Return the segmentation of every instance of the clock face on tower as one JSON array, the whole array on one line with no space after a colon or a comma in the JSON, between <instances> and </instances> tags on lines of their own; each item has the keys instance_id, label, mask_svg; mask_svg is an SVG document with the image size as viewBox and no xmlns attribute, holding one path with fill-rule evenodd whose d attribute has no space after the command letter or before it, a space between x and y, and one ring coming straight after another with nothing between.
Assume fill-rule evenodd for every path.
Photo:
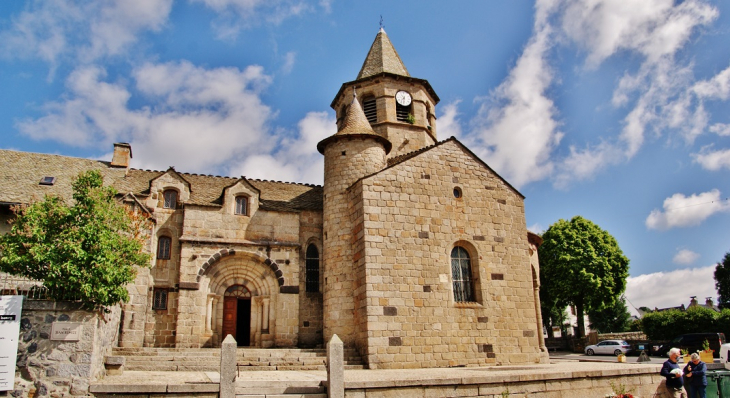
<instances>
[{"instance_id":1,"label":"clock face on tower","mask_svg":"<svg viewBox=\"0 0 730 398\"><path fill-rule=\"evenodd\" d=\"M408 92L404 91L398 91L395 96L397 103L403 106L408 106L411 104L412 100L411 96Z\"/></svg>"}]
</instances>

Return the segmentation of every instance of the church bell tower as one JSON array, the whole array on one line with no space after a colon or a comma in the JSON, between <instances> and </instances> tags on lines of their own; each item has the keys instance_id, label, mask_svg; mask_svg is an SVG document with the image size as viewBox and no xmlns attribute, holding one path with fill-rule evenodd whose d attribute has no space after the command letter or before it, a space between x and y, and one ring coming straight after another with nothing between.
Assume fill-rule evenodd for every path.
<instances>
[{"instance_id":1,"label":"church bell tower","mask_svg":"<svg viewBox=\"0 0 730 398\"><path fill-rule=\"evenodd\" d=\"M347 114L353 88L357 93L357 98L372 129L378 134L390 141L393 147L388 159L437 143L435 107L440 100L427 80L411 77L409 73L382 27L373 42L356 80L344 83L331 104L337 115L338 128L340 128Z\"/></svg>"}]
</instances>

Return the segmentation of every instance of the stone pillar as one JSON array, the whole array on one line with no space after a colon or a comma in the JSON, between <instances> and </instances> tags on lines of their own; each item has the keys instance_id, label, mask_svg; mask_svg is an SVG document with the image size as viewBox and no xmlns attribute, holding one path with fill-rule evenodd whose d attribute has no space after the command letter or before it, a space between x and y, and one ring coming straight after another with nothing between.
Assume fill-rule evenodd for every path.
<instances>
[{"instance_id":1,"label":"stone pillar","mask_svg":"<svg viewBox=\"0 0 730 398\"><path fill-rule=\"evenodd\" d=\"M539 344L541 354L540 363L549 363L549 354L545 342L544 336L542 331L543 329L543 322L541 314L541 309L539 295L539 285L535 285L534 290L534 302L538 327L537 331Z\"/></svg>"},{"instance_id":2,"label":"stone pillar","mask_svg":"<svg viewBox=\"0 0 730 398\"><path fill-rule=\"evenodd\" d=\"M266 297L267 298L263 298L262 320L262 324L261 329L262 334L268 334L269 332L269 314L270 302L270 298Z\"/></svg>"},{"instance_id":3,"label":"stone pillar","mask_svg":"<svg viewBox=\"0 0 730 398\"><path fill-rule=\"evenodd\" d=\"M235 398L236 362L236 353L237 343L232 335L228 335L224 340L221 346L221 362L220 367L219 398Z\"/></svg>"},{"instance_id":4,"label":"stone pillar","mask_svg":"<svg viewBox=\"0 0 730 398\"><path fill-rule=\"evenodd\" d=\"M335 333L327 344L327 390L328 398L344 398L344 350L343 343Z\"/></svg>"},{"instance_id":5,"label":"stone pillar","mask_svg":"<svg viewBox=\"0 0 730 398\"><path fill-rule=\"evenodd\" d=\"M212 324L213 306L214 296L209 295L207 298L206 313L206 324L205 328L206 332L212 332Z\"/></svg>"}]
</instances>

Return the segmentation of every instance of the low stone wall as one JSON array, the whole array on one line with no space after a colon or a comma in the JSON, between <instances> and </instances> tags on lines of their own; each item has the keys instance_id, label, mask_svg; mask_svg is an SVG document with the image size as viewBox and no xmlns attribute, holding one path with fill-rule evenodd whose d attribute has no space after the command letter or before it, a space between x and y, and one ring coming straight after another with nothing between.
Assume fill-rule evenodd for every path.
<instances>
[{"instance_id":1,"label":"low stone wall","mask_svg":"<svg viewBox=\"0 0 730 398\"><path fill-rule=\"evenodd\" d=\"M377 380L361 375L358 381L352 381L352 372L346 372L345 398L365 398L369 397L390 398L433 397L475 397L498 398L508 397L551 398L581 398L594 397L601 398L613 393L615 388L625 387L635 398L663 397L666 391L664 378L659 375L660 365L650 365L586 364L580 363L567 369L563 366L555 365L528 367L515 367L466 369L460 374L444 374L432 373L434 369L413 370L413 377L402 377L397 380L383 379ZM583 366L586 370L578 370Z\"/></svg>"},{"instance_id":2,"label":"low stone wall","mask_svg":"<svg viewBox=\"0 0 730 398\"><path fill-rule=\"evenodd\" d=\"M111 348L116 345L121 311L118 306L109 308L110 312L105 314L83 310L79 303L35 300L24 300L23 305L16 367L15 388L9 395L14 397L77 396L89 396L89 383L104 376L104 358L111 352ZM67 341L51 340L51 333L53 322L69 322L81 324L80 340L76 341Z\"/></svg>"}]
</instances>

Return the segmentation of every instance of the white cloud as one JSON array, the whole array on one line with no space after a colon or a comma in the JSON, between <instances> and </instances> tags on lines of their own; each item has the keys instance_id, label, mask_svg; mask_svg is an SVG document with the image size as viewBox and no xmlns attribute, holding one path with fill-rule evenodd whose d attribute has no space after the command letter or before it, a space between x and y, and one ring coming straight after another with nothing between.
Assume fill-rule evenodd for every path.
<instances>
[{"instance_id":1,"label":"white cloud","mask_svg":"<svg viewBox=\"0 0 730 398\"><path fill-rule=\"evenodd\" d=\"M718 16L718 10L699 0L687 0L677 4L674 0L566 0L564 13L561 19L561 26L566 35L589 52L586 61L589 66L594 67L621 50L631 50L639 53L650 63L658 62L665 56L671 56L684 46L696 26L709 23Z\"/></svg>"},{"instance_id":2,"label":"white cloud","mask_svg":"<svg viewBox=\"0 0 730 398\"><path fill-rule=\"evenodd\" d=\"M720 199L720 190L714 189L711 191L692 195L688 197L680 193L675 194L664 200L663 207L664 211L656 209L652 211L645 221L646 226L650 229L667 230L673 228L677 228L695 226L700 224L709 217L716 213L730 211L730 201Z\"/></svg>"},{"instance_id":3,"label":"white cloud","mask_svg":"<svg viewBox=\"0 0 730 398\"><path fill-rule=\"evenodd\" d=\"M715 302L717 295L714 285L714 273L715 265L705 267L682 269L669 272L660 272L627 278L627 287L625 295L634 307L663 308L674 307L682 305L688 306L691 296L697 296L698 300L703 303L705 297L712 297ZM637 314L634 308L629 306L632 314Z\"/></svg>"},{"instance_id":4,"label":"white cloud","mask_svg":"<svg viewBox=\"0 0 730 398\"><path fill-rule=\"evenodd\" d=\"M317 151L316 146L318 142L336 133L336 120L326 112L310 112L298 124L298 133L293 137L280 137L276 152L251 156L244 159L232 168L231 175L243 175L247 177L273 180L302 182L318 184L323 184L324 157Z\"/></svg>"},{"instance_id":5,"label":"white cloud","mask_svg":"<svg viewBox=\"0 0 730 398\"><path fill-rule=\"evenodd\" d=\"M284 74L288 74L292 71L295 64L296 58L296 52L287 52L284 57L284 63L281 69Z\"/></svg>"},{"instance_id":6,"label":"white cloud","mask_svg":"<svg viewBox=\"0 0 730 398\"><path fill-rule=\"evenodd\" d=\"M710 126L709 130L714 133L720 136L730 136L730 124L718 123L717 123Z\"/></svg>"},{"instance_id":7,"label":"white cloud","mask_svg":"<svg viewBox=\"0 0 730 398\"><path fill-rule=\"evenodd\" d=\"M121 83L106 83L104 69L97 67L84 67L73 72L67 80L67 93L62 100L45 105L46 115L37 119L21 121L17 127L23 133L35 139L50 139L76 146L109 148L112 142L123 141L132 143L135 156L132 161L133 167L160 169L175 165L180 171L211 172L227 166L235 159L257 153L267 153L273 146L267 130L274 113L259 99L260 91L269 84L270 79L259 66L251 66L243 70L229 68L203 69L186 62L160 64L146 64L133 71L137 90L156 105L133 109L129 109L128 102L133 94Z\"/></svg>"},{"instance_id":8,"label":"white cloud","mask_svg":"<svg viewBox=\"0 0 730 398\"><path fill-rule=\"evenodd\" d=\"M700 0L690 0L679 3L669 0L637 0L633 1L617 0L566 0L565 12L560 19L562 30L568 38L587 51L586 64L589 68L596 68L604 61L622 51L628 51L640 55L641 64L636 73L626 72L614 90L612 102L615 107L632 106L623 121L623 128L616 140L606 140L592 149L578 150L573 149L560 169L556 185L561 186L570 181L589 178L607 166L631 159L637 154L645 143L648 128L658 135L667 127L680 130L687 142L692 142L696 136L702 133L709 119L701 104L693 112L689 109L692 103L691 98L687 93L692 88L692 65L678 65L674 56L686 46L691 36L699 26L708 25L718 16L718 10ZM574 163L585 164L589 161L585 168L573 168Z\"/></svg>"},{"instance_id":9,"label":"white cloud","mask_svg":"<svg viewBox=\"0 0 730 398\"><path fill-rule=\"evenodd\" d=\"M546 228L538 223L537 223L530 226L527 226L527 230L534 233L539 235L546 231Z\"/></svg>"},{"instance_id":10,"label":"white cloud","mask_svg":"<svg viewBox=\"0 0 730 398\"><path fill-rule=\"evenodd\" d=\"M699 163L703 168L712 171L717 171L725 168L730 169L730 149L713 151L709 149L712 147L711 146L703 147L699 153L695 153L691 155L695 163Z\"/></svg>"},{"instance_id":11,"label":"white cloud","mask_svg":"<svg viewBox=\"0 0 730 398\"><path fill-rule=\"evenodd\" d=\"M710 79L696 83L692 89L692 90L699 98L718 99L727 100L730 96L730 67L727 68Z\"/></svg>"},{"instance_id":12,"label":"white cloud","mask_svg":"<svg viewBox=\"0 0 730 398\"><path fill-rule=\"evenodd\" d=\"M677 252L673 258L673 262L676 264L685 265L689 265L693 263L700 258L699 254L687 249L682 249Z\"/></svg>"},{"instance_id":13,"label":"white cloud","mask_svg":"<svg viewBox=\"0 0 730 398\"><path fill-rule=\"evenodd\" d=\"M302 0L190 0L194 2L201 3L218 13L218 20L214 22L213 27L217 32L219 38L232 39L236 37L241 30L262 22L277 25L289 18L299 16L315 10L313 6ZM331 1L320 1L319 6L328 14L331 10Z\"/></svg>"},{"instance_id":14,"label":"white cloud","mask_svg":"<svg viewBox=\"0 0 730 398\"><path fill-rule=\"evenodd\" d=\"M445 105L441 105L438 111L442 114L438 117L437 132L438 136L443 138L452 137L460 138L462 133L460 122L458 118L459 114L458 110L458 106L461 101L457 100Z\"/></svg>"},{"instance_id":15,"label":"white cloud","mask_svg":"<svg viewBox=\"0 0 730 398\"><path fill-rule=\"evenodd\" d=\"M482 105L466 140L492 167L518 187L534 181L551 178L557 188L565 188L575 181L590 179L608 166L624 162L636 156L645 144L648 130L658 136L667 130L678 130L689 144L705 130L710 116L696 99L692 90L719 97L724 94L728 78L722 73L702 85L694 86L693 65L677 63L675 56L687 47L699 27L708 25L718 17L718 9L703 0L688 0L681 2L668 0L537 0L533 34L505 81L492 93L491 102ZM560 129L559 112L549 92L556 81L551 65L551 49L557 45L569 46L574 44L585 51L585 65L590 70L598 67L607 59L621 53L631 53L639 62L639 68L623 73L614 91L612 102L616 107L628 107L620 134L614 137L601 137L597 143L572 144L564 159L554 155L564 135Z\"/></svg>"},{"instance_id":16,"label":"white cloud","mask_svg":"<svg viewBox=\"0 0 730 398\"><path fill-rule=\"evenodd\" d=\"M137 41L137 35L146 30L160 30L167 20L172 7L172 0L121 0L105 1L81 0L77 1L65 0L36 0L29 3L28 9L12 19L12 24L8 30L0 32L0 54L12 58L39 58L51 65L51 77L61 61L68 60L74 63L79 61L90 62L102 57L119 55L130 49L132 44Z\"/></svg>"},{"instance_id":17,"label":"white cloud","mask_svg":"<svg viewBox=\"0 0 730 398\"><path fill-rule=\"evenodd\" d=\"M547 91L553 82L553 73L547 61L547 53L552 45L552 28L547 21L555 5L547 1L538 1L533 34L506 80L493 92L493 103L483 103L475 120L471 139L477 146L475 152L499 173L517 187L546 178L552 173L554 165L550 158L550 153L559 143L563 135L558 129L557 110L553 101L547 96Z\"/></svg>"}]
</instances>

